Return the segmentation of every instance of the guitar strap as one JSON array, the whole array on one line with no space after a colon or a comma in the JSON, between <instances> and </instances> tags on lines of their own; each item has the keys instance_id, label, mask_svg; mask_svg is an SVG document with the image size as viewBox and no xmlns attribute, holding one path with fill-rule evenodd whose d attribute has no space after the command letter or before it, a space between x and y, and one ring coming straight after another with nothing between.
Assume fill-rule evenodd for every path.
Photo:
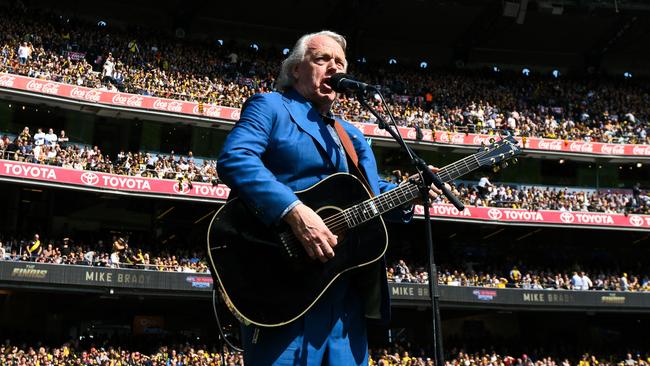
<instances>
[{"instance_id":1,"label":"guitar strap","mask_svg":"<svg viewBox=\"0 0 650 366\"><path fill-rule=\"evenodd\" d=\"M334 119L332 119L333 123L338 135L340 140L349 159L352 163L352 169L349 171L358 178L365 186L372 197L374 197L373 191L365 176L362 172L358 164L359 160L355 150L352 142L350 139L348 134L340 123Z\"/></svg>"}]
</instances>

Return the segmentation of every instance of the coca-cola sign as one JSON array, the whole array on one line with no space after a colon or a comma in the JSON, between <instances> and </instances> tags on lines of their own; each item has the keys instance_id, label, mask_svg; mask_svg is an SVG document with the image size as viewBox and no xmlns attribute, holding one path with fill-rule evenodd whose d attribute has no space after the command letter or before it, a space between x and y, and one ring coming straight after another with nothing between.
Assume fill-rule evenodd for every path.
<instances>
[{"instance_id":1,"label":"coca-cola sign","mask_svg":"<svg viewBox=\"0 0 650 366\"><path fill-rule=\"evenodd\" d=\"M182 102L178 101L169 100L156 98L153 104L153 108L156 109L166 111L179 113L182 112L182 106L183 106Z\"/></svg>"},{"instance_id":2,"label":"coca-cola sign","mask_svg":"<svg viewBox=\"0 0 650 366\"><path fill-rule=\"evenodd\" d=\"M593 151L593 145L592 143L584 142L578 142L576 141L571 143L569 149L571 152L592 153Z\"/></svg>"},{"instance_id":3,"label":"coca-cola sign","mask_svg":"<svg viewBox=\"0 0 650 366\"><path fill-rule=\"evenodd\" d=\"M143 105L144 97L139 95L135 95L120 93L116 93L112 98L113 104L141 108Z\"/></svg>"},{"instance_id":4,"label":"coca-cola sign","mask_svg":"<svg viewBox=\"0 0 650 366\"><path fill-rule=\"evenodd\" d=\"M623 145L606 144L602 144L601 148L601 152L605 154L614 155L624 155L625 153L625 146Z\"/></svg>"},{"instance_id":5,"label":"coca-cola sign","mask_svg":"<svg viewBox=\"0 0 650 366\"><path fill-rule=\"evenodd\" d=\"M14 87L14 82L16 78L16 77L9 75L5 74L1 74L0 77L0 87L7 87L9 88Z\"/></svg>"},{"instance_id":6,"label":"coca-cola sign","mask_svg":"<svg viewBox=\"0 0 650 366\"><path fill-rule=\"evenodd\" d=\"M94 89L75 87L70 91L70 96L79 99L95 102L99 102L102 94L102 91Z\"/></svg>"},{"instance_id":7,"label":"coca-cola sign","mask_svg":"<svg viewBox=\"0 0 650 366\"><path fill-rule=\"evenodd\" d=\"M562 141L560 140L556 140L540 139L538 143L538 147L539 149L552 150L558 151L562 150Z\"/></svg>"},{"instance_id":8,"label":"coca-cola sign","mask_svg":"<svg viewBox=\"0 0 650 366\"><path fill-rule=\"evenodd\" d=\"M26 86L27 90L44 93L49 94L54 94L54 95L58 94L60 84L53 82L41 81L34 79L28 82Z\"/></svg>"},{"instance_id":9,"label":"coca-cola sign","mask_svg":"<svg viewBox=\"0 0 650 366\"><path fill-rule=\"evenodd\" d=\"M650 145L635 145L632 151L633 155L641 155L650 156Z\"/></svg>"},{"instance_id":10,"label":"coca-cola sign","mask_svg":"<svg viewBox=\"0 0 650 366\"><path fill-rule=\"evenodd\" d=\"M487 145L491 144L491 140L495 137L487 135L486 135L474 135L472 142L473 145Z\"/></svg>"}]
</instances>

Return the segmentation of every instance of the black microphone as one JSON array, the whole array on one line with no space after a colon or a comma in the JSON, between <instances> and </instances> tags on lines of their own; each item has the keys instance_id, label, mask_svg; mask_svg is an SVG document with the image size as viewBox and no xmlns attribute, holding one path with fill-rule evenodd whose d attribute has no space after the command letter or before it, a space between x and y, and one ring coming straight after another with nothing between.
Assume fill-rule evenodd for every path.
<instances>
[{"instance_id":1,"label":"black microphone","mask_svg":"<svg viewBox=\"0 0 650 366\"><path fill-rule=\"evenodd\" d=\"M359 90L360 91L376 91L376 87L359 81L355 80L351 75L343 73L336 73L326 82L334 91L342 93L348 91L348 90L353 91Z\"/></svg>"}]
</instances>

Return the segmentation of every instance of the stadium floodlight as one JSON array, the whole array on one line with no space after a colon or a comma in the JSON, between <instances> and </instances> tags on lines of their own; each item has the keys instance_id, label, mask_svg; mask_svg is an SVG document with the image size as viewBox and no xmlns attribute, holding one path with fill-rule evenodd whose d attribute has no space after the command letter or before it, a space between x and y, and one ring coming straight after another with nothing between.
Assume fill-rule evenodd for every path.
<instances>
[{"instance_id":1,"label":"stadium floodlight","mask_svg":"<svg viewBox=\"0 0 650 366\"><path fill-rule=\"evenodd\" d=\"M565 160L564 159L560 159L559 162L559 164L564 164Z\"/></svg>"},{"instance_id":2,"label":"stadium floodlight","mask_svg":"<svg viewBox=\"0 0 650 366\"><path fill-rule=\"evenodd\" d=\"M282 50L282 54L284 55L288 55L290 51L289 48L285 48Z\"/></svg>"},{"instance_id":3,"label":"stadium floodlight","mask_svg":"<svg viewBox=\"0 0 650 366\"><path fill-rule=\"evenodd\" d=\"M107 26L107 22L103 20L99 20L101 21L98 21L97 26L100 27L105 27Z\"/></svg>"},{"instance_id":4,"label":"stadium floodlight","mask_svg":"<svg viewBox=\"0 0 650 366\"><path fill-rule=\"evenodd\" d=\"M420 68L425 69L428 67L428 63L426 61L422 61L420 64Z\"/></svg>"},{"instance_id":5,"label":"stadium floodlight","mask_svg":"<svg viewBox=\"0 0 650 366\"><path fill-rule=\"evenodd\" d=\"M497 73L501 71L499 68L500 67L494 66L493 65L493 69L492 67L493 72Z\"/></svg>"},{"instance_id":6,"label":"stadium floodlight","mask_svg":"<svg viewBox=\"0 0 650 366\"><path fill-rule=\"evenodd\" d=\"M255 50L255 51L259 51L259 46L255 43L251 43L249 47Z\"/></svg>"},{"instance_id":7,"label":"stadium floodlight","mask_svg":"<svg viewBox=\"0 0 650 366\"><path fill-rule=\"evenodd\" d=\"M522 70L522 74L525 76L529 76L530 74L530 69L526 68L523 68Z\"/></svg>"},{"instance_id":8,"label":"stadium floodlight","mask_svg":"<svg viewBox=\"0 0 650 366\"><path fill-rule=\"evenodd\" d=\"M389 65L396 64L397 64L397 60L394 58L390 58L388 62Z\"/></svg>"},{"instance_id":9,"label":"stadium floodlight","mask_svg":"<svg viewBox=\"0 0 650 366\"><path fill-rule=\"evenodd\" d=\"M224 42L224 41L223 39L219 39L216 41L219 46L223 46Z\"/></svg>"},{"instance_id":10,"label":"stadium floodlight","mask_svg":"<svg viewBox=\"0 0 650 366\"><path fill-rule=\"evenodd\" d=\"M560 75L560 71L556 69L552 71L552 73L553 77L558 78Z\"/></svg>"},{"instance_id":11,"label":"stadium floodlight","mask_svg":"<svg viewBox=\"0 0 650 366\"><path fill-rule=\"evenodd\" d=\"M623 76L626 78L632 78L632 73L628 72L624 72Z\"/></svg>"},{"instance_id":12,"label":"stadium floodlight","mask_svg":"<svg viewBox=\"0 0 650 366\"><path fill-rule=\"evenodd\" d=\"M639 168L640 168L644 165L640 162L638 162L637 164L636 162L636 167Z\"/></svg>"}]
</instances>

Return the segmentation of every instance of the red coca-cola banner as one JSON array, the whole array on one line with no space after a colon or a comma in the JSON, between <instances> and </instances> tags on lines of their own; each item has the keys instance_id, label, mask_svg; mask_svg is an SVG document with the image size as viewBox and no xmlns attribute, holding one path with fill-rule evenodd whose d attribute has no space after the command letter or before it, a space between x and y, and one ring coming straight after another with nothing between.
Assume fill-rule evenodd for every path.
<instances>
[{"instance_id":1,"label":"red coca-cola banner","mask_svg":"<svg viewBox=\"0 0 650 366\"><path fill-rule=\"evenodd\" d=\"M90 189L103 189L115 191L125 191L165 196L192 197L225 201L231 190L225 185L214 185L206 183L192 183L192 188L186 183L179 185L178 181L161 179L126 176L89 171L70 169L60 167L12 161L0 160L0 177L24 179L35 181L69 185Z\"/></svg>"},{"instance_id":2,"label":"red coca-cola banner","mask_svg":"<svg viewBox=\"0 0 650 366\"><path fill-rule=\"evenodd\" d=\"M0 87L9 88L73 99L85 102L91 102L128 108L135 108L155 111L159 111L228 120L238 120L240 111L238 108L222 107L209 104L200 105L195 102L190 102L132 94L100 90L21 76L12 74L0 73Z\"/></svg>"},{"instance_id":3,"label":"red coca-cola banner","mask_svg":"<svg viewBox=\"0 0 650 366\"><path fill-rule=\"evenodd\" d=\"M210 199L219 202L225 202L231 190L225 185L215 185L203 183L193 183L191 189L187 183L179 185L178 181L170 180L126 176L89 171L77 170L51 166L4 160L0 160L0 178L5 178L33 181L45 184L69 185L78 188L92 190L102 189L108 192L131 192L135 194L158 195L162 197ZM453 219L482 222L518 223L534 225L563 225L570 226L623 228L635 230L650 230L650 215L631 215L578 212L565 212L546 210L533 211L512 209L467 206L464 211L460 212L450 204L435 204L430 211L432 216L438 218ZM424 213L422 206L416 206L415 215L421 218Z\"/></svg>"},{"instance_id":4,"label":"red coca-cola banner","mask_svg":"<svg viewBox=\"0 0 650 366\"><path fill-rule=\"evenodd\" d=\"M650 215L631 215L584 212L565 212L554 210L544 210L532 211L520 209L514 209L466 206L462 212L458 211L453 205L445 204L436 204L430 210L430 214L434 217L486 222L509 223L526 223L532 225L556 225L586 227L600 227L623 228L642 231L650 230ZM415 211L416 216L424 216L423 206L416 206Z\"/></svg>"},{"instance_id":5,"label":"red coca-cola banner","mask_svg":"<svg viewBox=\"0 0 650 366\"><path fill-rule=\"evenodd\" d=\"M85 102L90 102L122 107L181 114L233 121L239 120L240 110L236 108L224 107L208 104L201 106L195 102L191 102L131 94L99 90L5 73L0 73L0 88L7 88L67 98ZM526 138L524 145L525 149L548 151L560 153L573 153L606 156L623 156L650 157L650 145L616 144L536 138ZM423 130L423 137L421 141L443 144L458 145L476 145L487 144L496 136L476 134L455 133L440 131ZM354 123L367 137L387 137L391 135L374 124ZM416 140L416 131L412 128L400 127L399 131L403 138L410 140ZM522 138L518 138L519 142L524 142Z\"/></svg>"},{"instance_id":6,"label":"red coca-cola banner","mask_svg":"<svg viewBox=\"0 0 650 366\"><path fill-rule=\"evenodd\" d=\"M601 155L650 157L650 145L626 144L611 144L591 142L536 138L525 138L524 149L551 151L561 153L577 153L597 155ZM422 141L453 145L479 145L484 144L489 145L491 139L498 139L497 136L477 134L471 134L452 132L422 130L423 136ZM355 126L359 128L366 136L390 137L389 133L373 124L355 123ZM403 138L409 140L416 140L416 135L415 128L399 127L399 131ZM524 138L519 137L515 138L521 143L523 143Z\"/></svg>"}]
</instances>

